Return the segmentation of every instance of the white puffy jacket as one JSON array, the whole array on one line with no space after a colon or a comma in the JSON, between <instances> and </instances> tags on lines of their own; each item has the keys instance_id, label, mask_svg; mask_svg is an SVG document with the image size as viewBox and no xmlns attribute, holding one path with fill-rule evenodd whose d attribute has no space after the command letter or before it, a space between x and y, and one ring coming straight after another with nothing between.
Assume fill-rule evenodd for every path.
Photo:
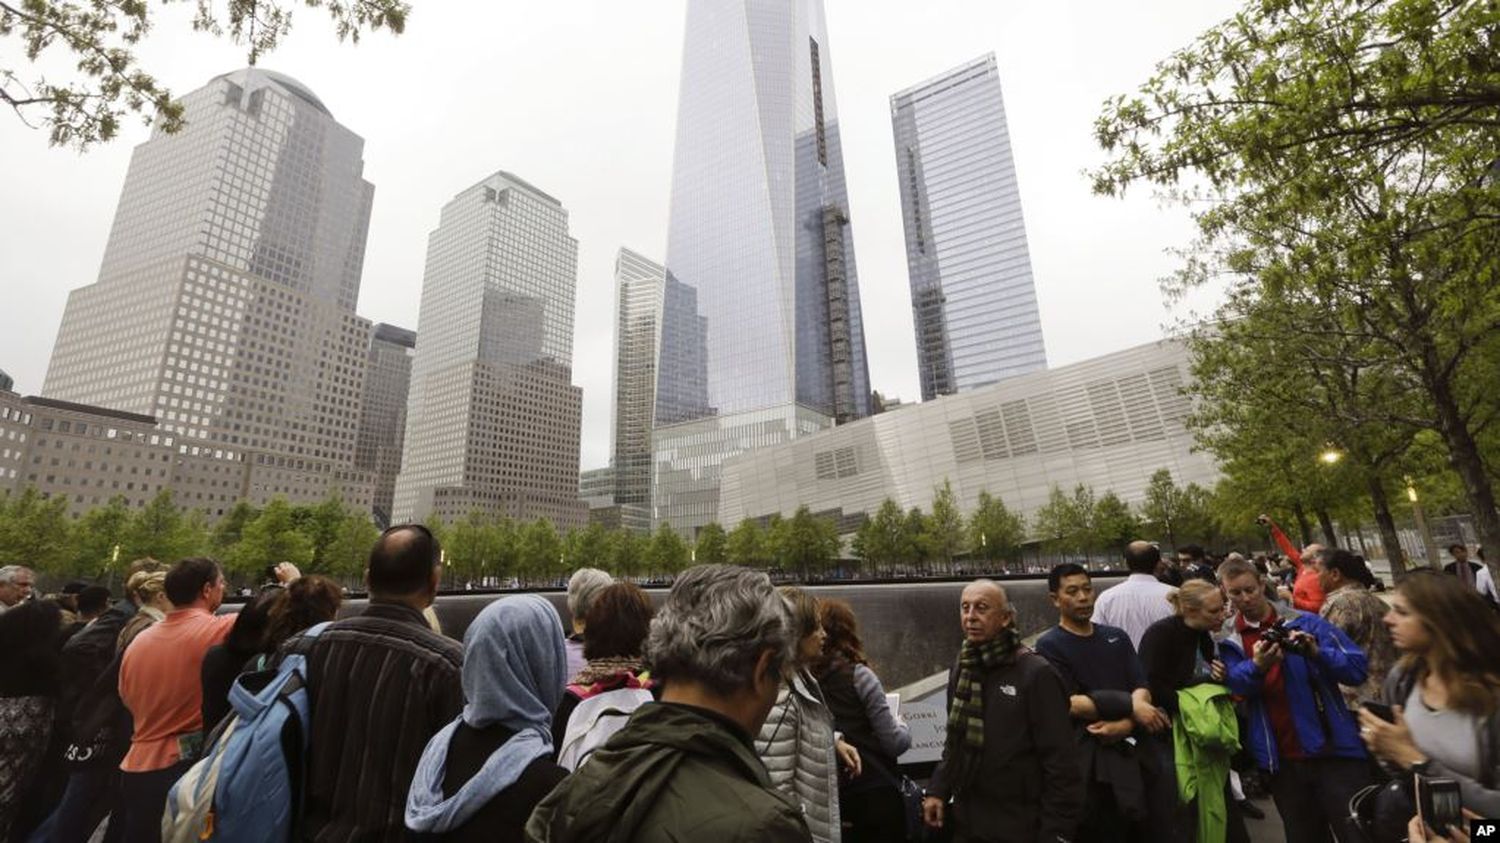
<instances>
[{"instance_id":1,"label":"white puffy jacket","mask_svg":"<svg viewBox=\"0 0 1500 843\"><path fill-rule=\"evenodd\" d=\"M756 740L756 750L766 767L773 787L799 804L816 843L840 843L840 819L838 797L838 766L835 751L835 733L833 719L822 699L822 693L815 679L800 671L781 690Z\"/></svg>"}]
</instances>

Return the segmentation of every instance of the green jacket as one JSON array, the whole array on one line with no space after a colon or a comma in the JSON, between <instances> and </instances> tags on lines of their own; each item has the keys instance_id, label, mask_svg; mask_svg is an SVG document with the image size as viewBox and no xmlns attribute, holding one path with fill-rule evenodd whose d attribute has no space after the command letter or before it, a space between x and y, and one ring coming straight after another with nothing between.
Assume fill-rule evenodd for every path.
<instances>
[{"instance_id":1,"label":"green jacket","mask_svg":"<svg viewBox=\"0 0 1500 843\"><path fill-rule=\"evenodd\" d=\"M1224 793L1231 757L1239 748L1238 726L1228 689L1222 685L1205 683L1178 690L1178 717L1173 729L1174 753L1179 799L1185 804L1197 797L1198 831L1197 840L1201 843L1224 843L1227 833L1227 808Z\"/></svg>"},{"instance_id":2,"label":"green jacket","mask_svg":"<svg viewBox=\"0 0 1500 843\"><path fill-rule=\"evenodd\" d=\"M526 839L532 843L678 843L682 841L711 841L715 843L809 843L811 836L798 808L771 789L766 771L743 732L726 718L695 707L668 703L649 703L638 708L624 727L538 805L527 824Z\"/></svg>"}]
</instances>

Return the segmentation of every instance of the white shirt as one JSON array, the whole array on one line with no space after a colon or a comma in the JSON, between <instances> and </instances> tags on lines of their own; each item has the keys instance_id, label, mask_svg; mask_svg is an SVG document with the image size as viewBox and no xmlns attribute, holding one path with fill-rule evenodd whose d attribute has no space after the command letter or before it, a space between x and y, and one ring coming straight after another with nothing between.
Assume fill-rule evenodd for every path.
<instances>
[{"instance_id":1,"label":"white shirt","mask_svg":"<svg viewBox=\"0 0 1500 843\"><path fill-rule=\"evenodd\" d=\"M1166 597L1176 589L1147 574L1133 573L1124 581L1108 588L1097 598L1092 619L1094 623L1118 627L1126 632L1137 649L1146 630L1153 623L1175 613Z\"/></svg>"}]
</instances>

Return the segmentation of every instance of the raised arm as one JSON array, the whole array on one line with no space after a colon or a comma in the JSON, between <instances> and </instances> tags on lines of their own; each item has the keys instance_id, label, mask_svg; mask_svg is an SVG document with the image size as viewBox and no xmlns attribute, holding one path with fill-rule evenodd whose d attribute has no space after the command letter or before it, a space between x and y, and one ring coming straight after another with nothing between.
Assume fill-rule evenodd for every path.
<instances>
[{"instance_id":1,"label":"raised arm","mask_svg":"<svg viewBox=\"0 0 1500 843\"><path fill-rule=\"evenodd\" d=\"M866 713L882 750L894 758L910 749L911 739L908 725L895 717L887 703L883 686L874 672L864 665L856 665L853 672L854 687L865 707Z\"/></svg>"}]
</instances>

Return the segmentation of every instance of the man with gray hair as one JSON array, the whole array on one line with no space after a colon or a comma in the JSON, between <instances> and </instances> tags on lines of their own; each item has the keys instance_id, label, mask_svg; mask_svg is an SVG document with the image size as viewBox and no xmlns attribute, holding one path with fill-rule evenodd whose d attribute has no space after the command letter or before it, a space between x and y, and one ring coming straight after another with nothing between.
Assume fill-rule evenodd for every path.
<instances>
[{"instance_id":1,"label":"man with gray hair","mask_svg":"<svg viewBox=\"0 0 1500 843\"><path fill-rule=\"evenodd\" d=\"M703 565L679 575L662 609L653 619L646 649L651 672L664 686L661 702L638 707L624 728L539 804L527 825L526 838L533 843L589 843L593 841L700 840L716 843L806 843L812 839L798 807L771 789L768 776L752 744L789 670L795 644L787 605L764 573L723 565Z\"/></svg>"},{"instance_id":2,"label":"man with gray hair","mask_svg":"<svg viewBox=\"0 0 1500 843\"><path fill-rule=\"evenodd\" d=\"M584 619L597 596L614 583L613 577L600 569L585 567L574 572L568 581L566 599L572 630L565 642L567 661L566 673L569 681L584 668L586 660L583 654L583 638L586 633Z\"/></svg>"},{"instance_id":3,"label":"man with gray hair","mask_svg":"<svg viewBox=\"0 0 1500 843\"><path fill-rule=\"evenodd\" d=\"M965 640L948 682L949 715L942 759L933 774L923 802L924 821L932 829L951 823L957 843L986 843L1071 840L1083 813L1085 786L1082 764L1070 717L1070 701L1061 679L1046 660L1023 645L1014 624L1015 614L1004 589L992 580L980 579L967 586L961 594L960 618Z\"/></svg>"},{"instance_id":4,"label":"man with gray hair","mask_svg":"<svg viewBox=\"0 0 1500 843\"><path fill-rule=\"evenodd\" d=\"M34 581L34 574L31 569L18 565L7 565L0 568L0 614L31 598Z\"/></svg>"}]
</instances>

